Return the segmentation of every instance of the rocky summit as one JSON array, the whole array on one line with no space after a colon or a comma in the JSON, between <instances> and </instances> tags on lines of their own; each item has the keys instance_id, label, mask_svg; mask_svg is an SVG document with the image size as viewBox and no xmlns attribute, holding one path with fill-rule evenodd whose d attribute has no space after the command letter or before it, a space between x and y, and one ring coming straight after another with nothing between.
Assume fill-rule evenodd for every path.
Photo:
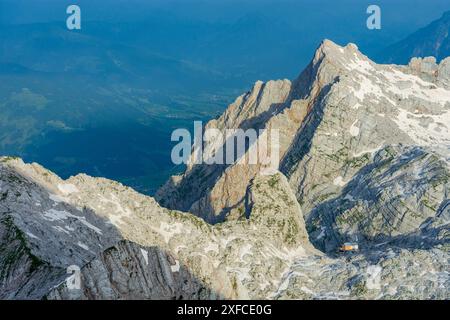
<instances>
[{"instance_id":1,"label":"rocky summit","mask_svg":"<svg viewBox=\"0 0 450 320\"><path fill-rule=\"evenodd\" d=\"M405 66L375 64L352 44L342 47L326 39L316 51L310 64L295 80L257 81L251 90L237 98L219 118L210 121L205 127L224 131L228 129L278 129L280 162L278 167L266 171L263 164L190 164L182 175L173 177L151 198L113 181L81 174L64 180L37 164L26 164L20 159L5 157L0 159L0 299L449 299L450 141L450 57L437 64L434 58L414 58ZM338 252L348 242L358 245L358 250ZM223 146L206 145L204 149L215 150ZM73 286L74 277L79 277L79 286ZM79 272L68 274L68 268Z\"/></svg>"}]
</instances>

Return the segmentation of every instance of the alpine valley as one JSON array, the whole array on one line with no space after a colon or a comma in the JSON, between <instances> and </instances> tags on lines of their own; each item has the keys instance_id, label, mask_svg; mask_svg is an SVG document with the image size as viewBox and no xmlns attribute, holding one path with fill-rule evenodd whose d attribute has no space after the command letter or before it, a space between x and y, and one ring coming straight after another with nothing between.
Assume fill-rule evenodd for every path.
<instances>
[{"instance_id":1,"label":"alpine valley","mask_svg":"<svg viewBox=\"0 0 450 320\"><path fill-rule=\"evenodd\" d=\"M19 158L3 157L0 161L0 299L450 299L449 263L450 231L450 59L414 58L406 65L382 65L374 63L352 44L342 47L326 39L320 44L307 68L295 80L259 81L247 92L237 98L220 117L209 122L205 127L220 129L279 129L280 167L267 170L262 164L244 165L188 165L183 175L173 177L151 198L113 181L80 174L64 180L37 164L26 164ZM80 266L80 288L73 288L66 279L68 266ZM357 242L359 251L342 253L337 250L346 242ZM223 146L207 145L205 149L214 150Z\"/></svg>"}]
</instances>

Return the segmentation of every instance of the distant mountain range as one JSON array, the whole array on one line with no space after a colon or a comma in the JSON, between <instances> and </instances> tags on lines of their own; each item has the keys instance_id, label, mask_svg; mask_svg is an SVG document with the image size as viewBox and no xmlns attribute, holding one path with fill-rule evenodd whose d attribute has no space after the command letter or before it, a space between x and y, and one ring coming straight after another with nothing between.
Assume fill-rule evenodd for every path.
<instances>
[{"instance_id":1,"label":"distant mountain range","mask_svg":"<svg viewBox=\"0 0 450 320\"><path fill-rule=\"evenodd\" d=\"M450 56L450 11L446 11L440 19L434 21L425 27L415 32L403 40L399 42L389 46L380 53L377 60L381 62L388 63L407 64L412 57L421 57L434 56L438 62L446 57Z\"/></svg>"},{"instance_id":2,"label":"distant mountain range","mask_svg":"<svg viewBox=\"0 0 450 320\"><path fill-rule=\"evenodd\" d=\"M94 24L89 32L70 32L59 23L0 26L0 150L0 154L12 154L43 163L65 177L81 172L113 178L129 184L143 192L152 193L165 178L173 166L170 162L170 133L175 128L189 125L188 119L211 119L229 102L227 95L232 96L236 78L226 77L206 67L151 51L142 45L125 44L119 39L114 39L113 25L108 25L110 33L98 31L99 25ZM154 173L157 167L161 170L159 183ZM127 167L139 169L130 171Z\"/></svg>"}]
</instances>

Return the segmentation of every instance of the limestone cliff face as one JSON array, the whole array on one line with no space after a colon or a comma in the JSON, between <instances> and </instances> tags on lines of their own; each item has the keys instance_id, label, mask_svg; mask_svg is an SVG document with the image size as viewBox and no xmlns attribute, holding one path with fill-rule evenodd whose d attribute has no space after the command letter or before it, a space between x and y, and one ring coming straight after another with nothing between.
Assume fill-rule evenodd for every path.
<instances>
[{"instance_id":1,"label":"limestone cliff face","mask_svg":"<svg viewBox=\"0 0 450 320\"><path fill-rule=\"evenodd\" d=\"M287 178L304 212L308 227L322 230L311 215L322 217L320 210L335 211L325 204L335 205L334 199L345 198L350 183L364 172L377 165L376 154L389 148L398 150L397 158L408 157L411 153L401 146L422 147L432 157L440 160L445 167L450 157L450 114L449 59L444 59L438 66L433 58L413 59L408 66L377 65L365 56L352 43L343 48L326 39L317 50L310 64L294 82L271 81L266 84L257 82L251 92L240 97L225 112L222 117L209 123L206 127L229 128L271 128L280 130L280 170ZM240 217L246 191L252 178L262 169L260 165L235 165L226 166L198 165L190 166L182 176L171 179L158 193L156 197L163 206L189 211L212 223ZM422 180L422 188L432 189L426 198L432 201L433 212L423 213L428 210L420 202L409 202L407 206L411 215L416 214L421 218L404 218L405 205L400 209L402 196L398 193L395 201L393 193L385 194L388 199L372 198L372 206L383 208L387 205L395 203L396 210L386 209L393 215L392 219L412 222L408 231L417 230L426 219L438 214L438 210L448 198L448 170L436 170L440 188L429 188L436 183L430 175ZM337 233L336 228L330 226L324 229L327 237L334 237ZM346 228L355 230L363 226L359 223ZM373 222L372 230L385 228ZM399 184L400 180L391 179L392 185ZM360 213L368 219L371 214ZM336 246L338 239L329 246ZM380 224L384 224L383 219L378 219ZM395 167L386 170L396 171Z\"/></svg>"},{"instance_id":2,"label":"limestone cliff face","mask_svg":"<svg viewBox=\"0 0 450 320\"><path fill-rule=\"evenodd\" d=\"M289 154L284 158L281 169L288 177L307 215L319 203L339 195L346 184L358 172L371 162L376 152L387 146L395 146L400 144L414 146L429 147L440 157L449 158L450 134L448 126L450 102L450 88L442 83L448 76L448 71L444 71L431 78L421 73L422 78L411 74L414 70L409 67L400 67L389 65L376 65L357 51L354 47L341 48L349 57L350 64L339 64L341 69L339 79L332 87L320 106L307 117L297 139L293 142ZM447 61L442 61L441 66L445 65Z\"/></svg>"},{"instance_id":3,"label":"limestone cliff face","mask_svg":"<svg viewBox=\"0 0 450 320\"><path fill-rule=\"evenodd\" d=\"M334 250L339 243L355 239L369 247L372 243L382 243L386 241L394 241L401 245L420 248L432 247L437 242L445 243L449 241L448 234L448 227L450 210L449 193L449 187L450 169L446 161L427 149L416 147L386 147L376 154L373 161L356 174L346 185L340 195L315 207L308 218L308 226L313 244L326 251Z\"/></svg>"},{"instance_id":4,"label":"limestone cliff face","mask_svg":"<svg viewBox=\"0 0 450 320\"><path fill-rule=\"evenodd\" d=\"M156 199L164 206L181 210L193 212L210 222L223 221L225 217L231 215L238 219L243 211L245 193L250 182L262 169L260 164L242 166L238 165L229 166L225 165L199 165L189 166L185 174L181 177L174 177L156 194ZM289 140L289 136L294 135L306 114L307 104L299 100L292 103L292 109L285 112L281 112L293 101L295 95L292 91L292 83L286 79L279 81L271 81L267 83L257 82L251 91L237 98L235 102L229 107L219 119L210 121L205 128L215 128L221 130L241 128L245 130L251 128L256 129L285 128L280 131L281 141ZM287 143L282 143L280 147L282 153L286 152ZM221 148L223 146L212 146L206 145L205 150Z\"/></svg>"},{"instance_id":5,"label":"limestone cliff face","mask_svg":"<svg viewBox=\"0 0 450 320\"><path fill-rule=\"evenodd\" d=\"M169 299L173 300L187 299L192 300L201 299L220 298L212 292L193 276L189 269L181 265L169 254L156 247L143 247L128 241L121 241L116 245L107 249L96 258L84 266L79 274L81 287L77 288L69 287L65 282L53 289L46 295L47 299L108 300L121 300L150 299L154 300Z\"/></svg>"},{"instance_id":6,"label":"limestone cliff face","mask_svg":"<svg viewBox=\"0 0 450 320\"><path fill-rule=\"evenodd\" d=\"M1 166L3 199L1 214L10 230L2 244L6 253L11 253L21 246L24 255L1 255L2 272L9 272L1 278L1 285L9 289L6 298L22 298L23 286L36 286L41 289L29 297L100 299L129 298L204 298L208 297L225 298L236 298L265 297L275 290L283 274L295 257L318 253L308 241L301 210L284 176L278 172L272 175L255 177L247 195L246 218L212 226L190 214L161 208L154 199L140 194L113 181L80 175L64 181L37 165L27 165L20 161L3 158ZM66 268L73 264L82 268L83 286L78 293L65 288ZM5 239L17 237L17 243L9 244ZM116 244L123 239L130 242ZM153 287L156 280L160 287ZM13 279L22 279L20 283Z\"/></svg>"}]
</instances>

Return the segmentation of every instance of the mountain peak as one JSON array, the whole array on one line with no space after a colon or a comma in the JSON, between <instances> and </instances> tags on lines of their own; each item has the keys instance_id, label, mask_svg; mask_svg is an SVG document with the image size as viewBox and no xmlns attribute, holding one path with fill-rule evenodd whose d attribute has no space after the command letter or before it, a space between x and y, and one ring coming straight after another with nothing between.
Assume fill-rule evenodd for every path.
<instances>
[{"instance_id":1,"label":"mountain peak","mask_svg":"<svg viewBox=\"0 0 450 320\"><path fill-rule=\"evenodd\" d=\"M345 53L359 52L358 46L357 45L353 43L349 43L345 46L341 46L332 41L328 39L324 39L316 50L316 56L319 52L319 54L332 55L341 55Z\"/></svg>"},{"instance_id":2,"label":"mountain peak","mask_svg":"<svg viewBox=\"0 0 450 320\"><path fill-rule=\"evenodd\" d=\"M303 98L316 93L335 82L341 76L350 72L354 69L370 69L373 63L369 58L360 52L355 44L350 43L345 46L341 46L328 39L324 39L316 50L312 60L308 66L297 78L294 85L295 89L294 97Z\"/></svg>"},{"instance_id":3,"label":"mountain peak","mask_svg":"<svg viewBox=\"0 0 450 320\"><path fill-rule=\"evenodd\" d=\"M327 39L324 39L320 44L318 48L316 49L315 56L319 58L328 55L335 53L336 55L338 52L342 52L343 48L332 41Z\"/></svg>"},{"instance_id":4,"label":"mountain peak","mask_svg":"<svg viewBox=\"0 0 450 320\"><path fill-rule=\"evenodd\" d=\"M361 53L356 45L352 43L349 43L345 46L341 46L328 39L326 39L321 42L320 46L316 49L314 57L312 63L313 65L322 64L325 62L329 62L336 67L340 69L347 69L346 67L351 61L355 59L364 60L371 60Z\"/></svg>"}]
</instances>

